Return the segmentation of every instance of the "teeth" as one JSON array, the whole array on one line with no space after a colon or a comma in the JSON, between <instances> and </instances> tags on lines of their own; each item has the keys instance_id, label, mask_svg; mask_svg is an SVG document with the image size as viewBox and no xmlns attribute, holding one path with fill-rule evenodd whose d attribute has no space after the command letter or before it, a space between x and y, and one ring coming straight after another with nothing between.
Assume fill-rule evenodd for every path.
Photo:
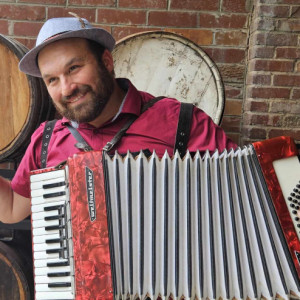
<instances>
[{"instance_id":1,"label":"teeth","mask_svg":"<svg viewBox=\"0 0 300 300\"><path fill-rule=\"evenodd\" d=\"M76 102L84 95L80 94L82 95L78 95L78 97L71 101L69 102L72 103Z\"/></svg>"}]
</instances>

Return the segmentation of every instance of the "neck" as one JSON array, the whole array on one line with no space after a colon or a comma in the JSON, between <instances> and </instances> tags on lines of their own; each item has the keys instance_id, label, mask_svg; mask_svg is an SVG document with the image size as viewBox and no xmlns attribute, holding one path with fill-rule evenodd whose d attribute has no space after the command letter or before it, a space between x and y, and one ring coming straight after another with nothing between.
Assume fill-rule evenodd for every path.
<instances>
[{"instance_id":1,"label":"neck","mask_svg":"<svg viewBox=\"0 0 300 300\"><path fill-rule=\"evenodd\" d=\"M115 116L119 109L123 99L124 99L126 92L120 88L116 81L114 81L114 90L110 98L100 115L94 120L88 123L90 124L97 128L101 127L103 124Z\"/></svg>"}]
</instances>

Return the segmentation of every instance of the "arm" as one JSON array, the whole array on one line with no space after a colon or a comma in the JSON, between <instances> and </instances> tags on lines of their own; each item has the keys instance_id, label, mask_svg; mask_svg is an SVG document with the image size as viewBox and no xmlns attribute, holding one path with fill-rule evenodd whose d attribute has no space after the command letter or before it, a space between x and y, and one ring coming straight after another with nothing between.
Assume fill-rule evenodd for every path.
<instances>
[{"instance_id":1,"label":"arm","mask_svg":"<svg viewBox=\"0 0 300 300\"><path fill-rule=\"evenodd\" d=\"M30 213L30 199L22 196L14 192L11 187L10 181L0 177L0 221L4 223L16 223L21 221L27 217Z\"/></svg>"}]
</instances>

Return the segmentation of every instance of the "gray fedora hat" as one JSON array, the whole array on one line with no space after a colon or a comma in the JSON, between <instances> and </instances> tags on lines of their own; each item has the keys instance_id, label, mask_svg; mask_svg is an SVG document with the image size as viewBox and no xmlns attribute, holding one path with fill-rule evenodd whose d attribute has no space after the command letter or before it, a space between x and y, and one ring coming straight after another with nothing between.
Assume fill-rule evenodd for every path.
<instances>
[{"instance_id":1,"label":"gray fedora hat","mask_svg":"<svg viewBox=\"0 0 300 300\"><path fill-rule=\"evenodd\" d=\"M65 18L55 18L47 20L41 29L38 35L36 42L36 46L31 50L26 53L19 63L19 69L23 72L30 75L37 77L41 77L41 75L37 62L38 53L46 46L56 41L68 38L82 38L92 40L99 43L111 52L115 44L115 41L111 34L104 30L104 29L92 27L90 23L85 19L69 17Z\"/></svg>"}]
</instances>

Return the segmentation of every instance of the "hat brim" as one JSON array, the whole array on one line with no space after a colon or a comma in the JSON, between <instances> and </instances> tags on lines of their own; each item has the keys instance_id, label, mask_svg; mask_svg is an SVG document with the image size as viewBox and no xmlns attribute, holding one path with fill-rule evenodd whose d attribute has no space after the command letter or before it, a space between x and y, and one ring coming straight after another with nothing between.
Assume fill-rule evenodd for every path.
<instances>
[{"instance_id":1,"label":"hat brim","mask_svg":"<svg viewBox=\"0 0 300 300\"><path fill-rule=\"evenodd\" d=\"M103 46L110 51L112 51L114 47L115 43L114 39L108 32L103 29L99 28L87 28L79 30L66 32L58 35L47 40L26 53L20 61L19 64L19 69L23 72L29 75L37 77L42 77L38 65L37 60L38 54L43 48L52 43L59 40L70 38L82 38L92 40L98 43Z\"/></svg>"}]
</instances>

